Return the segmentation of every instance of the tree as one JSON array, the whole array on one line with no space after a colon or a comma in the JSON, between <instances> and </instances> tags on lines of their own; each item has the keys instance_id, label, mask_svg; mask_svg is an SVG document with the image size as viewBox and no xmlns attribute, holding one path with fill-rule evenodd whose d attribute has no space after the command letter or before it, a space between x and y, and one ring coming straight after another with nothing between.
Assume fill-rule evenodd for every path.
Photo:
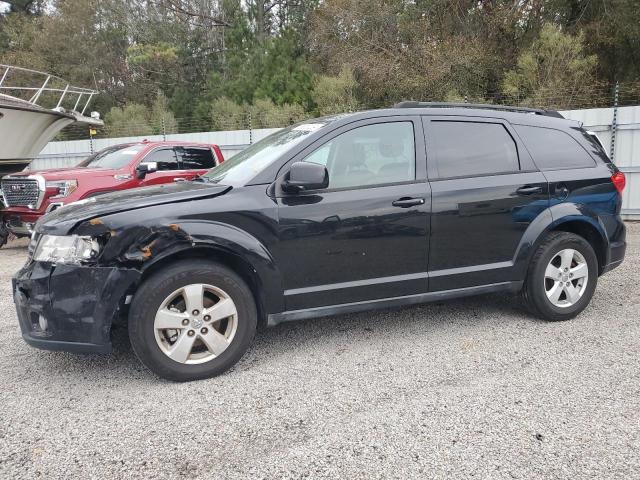
<instances>
[{"instance_id":1,"label":"tree","mask_svg":"<svg viewBox=\"0 0 640 480\"><path fill-rule=\"evenodd\" d=\"M391 0L380 3L373 0L327 0L314 13L311 49L315 63L324 66L325 72L337 72L348 65L353 71L360 85L359 92L360 99L368 106L387 106L401 99L413 99L417 100L440 99L452 88L467 92L486 91L488 66L486 61L489 57L481 38L448 27L450 12L444 13L441 8L428 14L425 2L408 2L404 0Z\"/></svg>"},{"instance_id":2,"label":"tree","mask_svg":"<svg viewBox=\"0 0 640 480\"><path fill-rule=\"evenodd\" d=\"M147 108L143 105L132 103L122 108L118 107L114 107L105 115L105 131L108 136L113 137L152 135L153 129L149 123L148 112Z\"/></svg>"},{"instance_id":3,"label":"tree","mask_svg":"<svg viewBox=\"0 0 640 480\"><path fill-rule=\"evenodd\" d=\"M222 97L213 101L210 109L211 115L211 121L213 129L217 131L247 129L247 123L245 110L243 106L239 105L228 98Z\"/></svg>"},{"instance_id":4,"label":"tree","mask_svg":"<svg viewBox=\"0 0 640 480\"><path fill-rule=\"evenodd\" d=\"M507 72L504 81L504 92L517 103L523 103L529 105L559 108L571 106L589 91L589 87L594 83L597 56L585 54L584 35L572 36L564 33L554 25L545 25L536 41L518 57L516 68Z\"/></svg>"},{"instance_id":5,"label":"tree","mask_svg":"<svg viewBox=\"0 0 640 480\"><path fill-rule=\"evenodd\" d=\"M358 85L352 70L347 65L341 69L340 73L336 76L321 75L316 78L313 91L313 100L319 115L326 115L354 111L358 109L358 101L356 97L356 93Z\"/></svg>"}]
</instances>

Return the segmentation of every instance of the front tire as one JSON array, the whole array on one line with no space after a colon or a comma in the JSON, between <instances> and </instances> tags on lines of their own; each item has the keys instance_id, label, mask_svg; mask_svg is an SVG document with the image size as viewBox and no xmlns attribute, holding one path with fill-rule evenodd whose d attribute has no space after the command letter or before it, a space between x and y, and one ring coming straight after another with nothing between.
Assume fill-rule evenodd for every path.
<instances>
[{"instance_id":1,"label":"front tire","mask_svg":"<svg viewBox=\"0 0 640 480\"><path fill-rule=\"evenodd\" d=\"M250 290L244 281L232 271L218 264L199 261L184 261L172 265L155 273L140 286L132 302L129 317L129 335L134 352L145 366L162 378L175 381L188 381L208 378L221 374L233 366L243 355L248 348L255 334L257 322L256 304Z\"/></svg>"},{"instance_id":2,"label":"front tire","mask_svg":"<svg viewBox=\"0 0 640 480\"><path fill-rule=\"evenodd\" d=\"M523 296L527 309L534 315L549 321L564 321L575 317L588 305L594 293L597 284L598 272L598 263L596 255L592 247L583 237L567 232L551 232L538 247L532 259L523 290Z\"/></svg>"}]
</instances>

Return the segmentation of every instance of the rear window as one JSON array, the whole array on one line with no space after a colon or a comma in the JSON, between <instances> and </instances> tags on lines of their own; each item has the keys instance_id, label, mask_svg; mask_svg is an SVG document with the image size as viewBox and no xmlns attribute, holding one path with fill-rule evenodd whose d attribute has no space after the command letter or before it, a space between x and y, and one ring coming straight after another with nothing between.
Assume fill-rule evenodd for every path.
<instances>
[{"instance_id":1,"label":"rear window","mask_svg":"<svg viewBox=\"0 0 640 480\"><path fill-rule=\"evenodd\" d=\"M431 121L432 140L435 144L437 173L439 178L446 178L466 176L477 176L498 174L519 171L519 162L516 144L510 134L502 124L498 123L464 122L456 121Z\"/></svg>"},{"instance_id":2,"label":"rear window","mask_svg":"<svg viewBox=\"0 0 640 480\"><path fill-rule=\"evenodd\" d=\"M595 166L595 162L589 155L585 149L571 136L563 131L541 127L514 125L514 127L523 140L527 148L530 152L537 167L541 170L553 170L583 168Z\"/></svg>"}]
</instances>

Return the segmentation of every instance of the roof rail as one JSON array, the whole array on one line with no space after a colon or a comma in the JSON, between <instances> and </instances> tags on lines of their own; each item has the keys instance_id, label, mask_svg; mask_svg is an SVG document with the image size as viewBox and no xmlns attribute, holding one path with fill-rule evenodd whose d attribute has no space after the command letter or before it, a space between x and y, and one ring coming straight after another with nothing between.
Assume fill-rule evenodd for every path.
<instances>
[{"instance_id":1,"label":"roof rail","mask_svg":"<svg viewBox=\"0 0 640 480\"><path fill-rule=\"evenodd\" d=\"M434 102L403 101L394 105L393 108L459 108L482 109L522 113L527 113L547 116L560 118L564 118L558 111L552 110L529 108L508 106L506 105L482 104L460 103L452 103L446 102L442 103Z\"/></svg>"}]
</instances>

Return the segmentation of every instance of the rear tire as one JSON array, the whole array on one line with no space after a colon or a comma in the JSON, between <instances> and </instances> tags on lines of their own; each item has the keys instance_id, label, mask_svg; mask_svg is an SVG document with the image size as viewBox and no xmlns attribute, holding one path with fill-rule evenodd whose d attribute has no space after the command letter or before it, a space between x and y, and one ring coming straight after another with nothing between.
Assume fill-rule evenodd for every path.
<instances>
[{"instance_id":1,"label":"rear tire","mask_svg":"<svg viewBox=\"0 0 640 480\"><path fill-rule=\"evenodd\" d=\"M563 321L576 317L589 303L596 289L598 274L598 263L596 255L592 247L583 237L567 232L551 232L538 247L531 261L522 293L525 305L533 315L549 321Z\"/></svg>"},{"instance_id":2,"label":"rear tire","mask_svg":"<svg viewBox=\"0 0 640 480\"><path fill-rule=\"evenodd\" d=\"M243 355L248 348L255 334L257 321L256 305L250 290L242 279L232 271L218 264L191 260L171 265L153 274L140 286L132 302L129 317L129 336L134 351L143 364L160 377L174 381L188 381L208 378L221 374L233 366Z\"/></svg>"}]
</instances>

